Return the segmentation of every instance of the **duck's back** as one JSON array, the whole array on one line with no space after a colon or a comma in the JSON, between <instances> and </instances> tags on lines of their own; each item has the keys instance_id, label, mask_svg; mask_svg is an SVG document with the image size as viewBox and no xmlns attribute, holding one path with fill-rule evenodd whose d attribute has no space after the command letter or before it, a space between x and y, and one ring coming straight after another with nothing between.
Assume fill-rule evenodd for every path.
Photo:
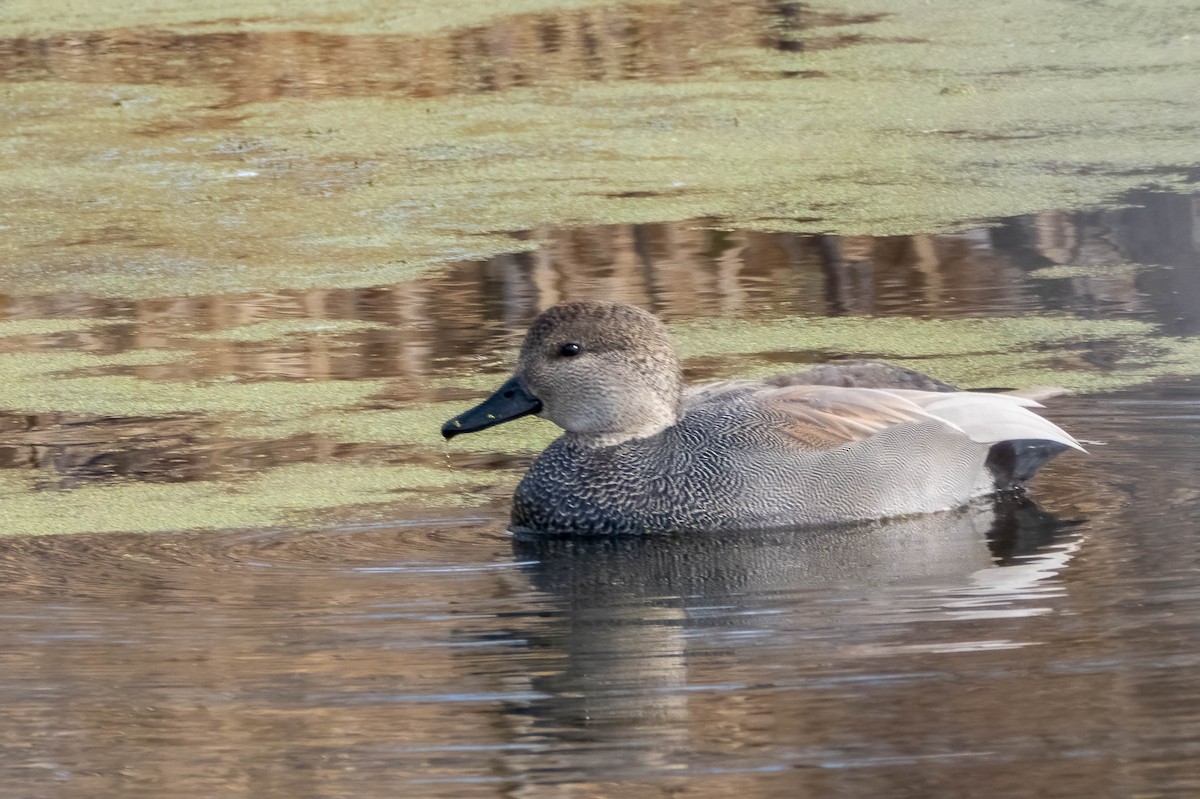
<instances>
[{"instance_id":1,"label":"duck's back","mask_svg":"<svg viewBox=\"0 0 1200 799\"><path fill-rule=\"evenodd\" d=\"M936 511L956 506L996 487L985 466L989 445L974 441L943 421L922 417L890 422L868 432L851 414L841 427L796 420L794 410L764 399L752 384L731 384L694 399L680 422L656 435L606 447L587 446L568 434L555 441L536 461L518 487L512 508L515 529L597 534L627 534L757 528L840 522Z\"/></svg>"}]
</instances>

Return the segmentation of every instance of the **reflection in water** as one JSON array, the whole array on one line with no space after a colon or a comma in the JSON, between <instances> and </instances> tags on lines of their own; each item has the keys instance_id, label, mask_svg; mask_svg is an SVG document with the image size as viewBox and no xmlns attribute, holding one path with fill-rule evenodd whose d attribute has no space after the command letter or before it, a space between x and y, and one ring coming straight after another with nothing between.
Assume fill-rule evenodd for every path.
<instances>
[{"instance_id":1,"label":"reflection in water","mask_svg":"<svg viewBox=\"0 0 1200 799\"><path fill-rule=\"evenodd\" d=\"M195 34L136 29L61 35L47 38L0 40L0 81L68 81L105 84L216 85L230 92L225 106L295 97L372 96L395 92L417 97L505 90L525 86L590 81L686 79L713 65L712 52L739 47L768 47L789 51L853 44L854 39L844 34L829 39L808 35L812 28L872 21L876 16L853 17L813 13L797 3L759 1L733 4L708 1L696 3L588 8L508 16L487 26L469 27L434 36L340 35L299 31Z\"/></svg>"},{"instance_id":2,"label":"reflection in water","mask_svg":"<svg viewBox=\"0 0 1200 799\"><path fill-rule=\"evenodd\" d=\"M83 296L0 296L0 318L17 320L47 317L83 318L115 322L83 331L14 340L24 349L74 348L103 355L137 348L178 346L180 333L225 329L275 319L359 320L383 325L337 340L335 351L320 337L212 345L200 349L201 361L175 367L142 367L142 374L336 379L426 375L437 358L467 359L463 352L488 351L490 337L523 327L538 310L561 300L603 296L642 305L668 320L702 315L847 314L954 316L1000 316L1046 308L1098 315L1135 315L1167 325L1174 335L1196 331L1195 281L1200 258L1200 201L1189 195L1145 194L1129 198L1137 206L1104 212L1058 212L1002 220L998 226L942 236L840 237L705 229L691 222L530 231L527 235L542 244L537 251L449 265L446 271L409 283L363 289L322 289L115 302ZM1099 276L1052 280L1029 280L1032 271L1055 264L1094 267ZM1103 266L1132 263L1168 268L1110 275ZM12 346L13 339L3 339L0 351Z\"/></svg>"},{"instance_id":3,"label":"reflection in water","mask_svg":"<svg viewBox=\"0 0 1200 799\"><path fill-rule=\"evenodd\" d=\"M1136 315L1167 325L1178 335L1195 331L1194 281L1200 259L1196 233L1200 204L1190 195L1144 195L1132 199L1147 206L1105 212L1053 213L1005 220L997 227L956 235L871 238L707 230L686 222L530 232L543 246L534 252L454 264L434 276L409 283L363 289L328 289L116 302L81 296L0 296L2 319L57 317L114 321L82 332L0 340L0 352L20 343L22 349L45 350L66 347L99 354L181 345L180 334L225 329L275 319L357 320L382 325L334 341L319 337L298 337L262 342L217 342L199 348L200 362L138 368L144 377L248 377L342 379L428 375L436 359L468 360L468 353L490 350L489 338L524 326L539 309L567 299L604 296L642 305L668 320L705 315L786 314L910 314L915 307L928 316L999 316L1046 307L1090 314ZM1028 273L1045 266L1085 264L1095 267L1126 262L1162 266L1168 269L1056 280L1031 280Z\"/></svg>"},{"instance_id":4,"label":"reflection in water","mask_svg":"<svg viewBox=\"0 0 1200 799\"><path fill-rule=\"evenodd\" d=\"M6 785L23 796L40 796L42 786L66 784L78 796L197 796L219 791L248 796L395 795L446 796L502 795L509 785L531 791L607 775L629 781L830 766L864 755L855 744L824 737L858 715L876 715L875 735L905 734L905 706L939 681L923 658L995 650L999 642L972 640L980 631L958 627L1030 604L1032 583L980 596L970 584L973 574L998 571L993 550L1044 542L1021 557L1046 560L1059 545L1057 520L1026 503L1015 502L956 514L851 529L673 540L506 541L478 523L242 536L119 536L5 540L0 695L10 719L0 732ZM1062 591L1032 591L1039 608ZM899 703L879 716L880 693ZM974 596L971 615L959 606ZM20 758L31 744L37 759ZM1025 643L1016 631L1007 646Z\"/></svg>"},{"instance_id":5,"label":"reflection in water","mask_svg":"<svg viewBox=\"0 0 1200 799\"><path fill-rule=\"evenodd\" d=\"M693 669L691 659L711 660L714 640L735 648L738 661L800 626L810 635L822 634L823 645L883 658L893 646L913 652L914 642L893 642L887 625L916 618L936 619L938 607L959 607L974 601L973 612L999 612L1044 578L1052 577L1067 563L1039 553L1052 543L1062 524L1023 498L1008 498L952 513L844 528L739 534L611 539L527 539L513 543L517 560L529 561L533 587L554 597L565 612L558 625L548 625L530 637L530 655L546 663L545 673L531 683L542 698L523 711L538 719L531 734L561 738L564 745L583 741L631 748L627 769L633 773L679 767L747 769L744 752L730 763L688 762L690 696L697 691L729 691L746 685L706 686L700 674L712 668L711 661ZM996 573L996 550L1019 550L1056 566L1026 580L1010 580L1007 590L980 595L971 586L972 575ZM821 680L791 672L771 677L760 675L759 690L782 681L799 690L811 680L816 691ZM585 767L562 757L551 763L528 763L533 773Z\"/></svg>"}]
</instances>

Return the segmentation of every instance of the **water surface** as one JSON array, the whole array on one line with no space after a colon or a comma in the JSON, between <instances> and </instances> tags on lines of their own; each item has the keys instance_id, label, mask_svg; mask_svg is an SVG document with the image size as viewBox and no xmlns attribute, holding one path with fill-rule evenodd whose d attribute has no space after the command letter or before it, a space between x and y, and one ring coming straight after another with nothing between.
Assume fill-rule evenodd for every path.
<instances>
[{"instance_id":1,"label":"water surface","mask_svg":"<svg viewBox=\"0 0 1200 799\"><path fill-rule=\"evenodd\" d=\"M1052 401L1050 415L1091 444L1092 456L1064 456L1036 482L1036 500L860 529L658 541L521 543L505 534L506 497L528 456L481 443L476 452L345 442L318 434L275 440L231 439L188 413L123 420L44 414L7 417L4 454L10 470L31 476L41 497L127 485L239 485L255 473L292 464L428 463L475 475L463 509L396 500L342 522L221 531L5 538L0 696L8 710L1 767L8 790L23 796L345 796L658 795L971 796L1191 796L1196 789L1200 584L1196 537L1200 395L1187 377L1165 377L1147 386ZM978 235L862 242L856 268L819 258L820 242L802 237L746 235L734 262L699 247L648 245L628 280L611 273L622 242L662 241L671 227L565 233L593 245L579 261L469 262L412 287L175 302L172 313L151 314L153 303L90 307L111 323L85 341L101 353L221 318L295 318L305 306L383 325L322 344L307 338L214 343L193 360L164 367L166 379L233 373L246 380L391 378L396 387L384 410L438 396L457 408L471 393L415 393L413 375L454 375L491 351L496 361L538 305L558 296L619 296L648 304L669 319L919 312L935 318L985 318L1044 308L1155 323L1175 335L1195 332L1194 305L1183 301L1198 265L1192 237L1148 232L1194 206L1190 199L1151 196L1145 209L1017 220ZM1114 260L1160 264L1102 279L1031 277L1055 253L1021 231L1071 230L1084 246L1113 248ZM453 311L395 322L399 299L415 296ZM690 251L694 289L680 293L668 279ZM737 372L737 357L693 361L697 373ZM73 333L28 341L44 348L78 343ZM561 276L564 288L539 290L538 271ZM51 297L12 304L44 314ZM1103 341L1085 347L1106 369ZM942 261L914 259L915 252L950 253Z\"/></svg>"},{"instance_id":2,"label":"water surface","mask_svg":"<svg viewBox=\"0 0 1200 799\"><path fill-rule=\"evenodd\" d=\"M1193 102L1169 92L1195 68L1183 21L1163 35L1165 1L1102 37L1096 22L1129 10L1122 3L1073 8L1077 47L1025 23L1020 53L978 43L951 6L927 3L938 26L914 38L916 3L890 16L851 1L824 10L787 3L659 3L551 8L401 30L354 9L291 29L284 19L175 18L82 31L0 17L0 82L9 97L0 211L5 271L0 317L0 785L19 797L881 797L1192 797L1200 793L1200 555L1200 230L1193 141L1176 142ZM1064 454L1037 481L1032 495L925 518L839 529L620 541L514 540L506 531L508 498L525 465L555 433L532 419L443 444L438 426L504 380L522 331L542 307L577 297L630 301L660 314L680 341L691 380L773 373L845 357L886 357L969 387L1065 386L1046 413L1088 444L1091 455ZM1099 64L1100 43L1120 40L1127 62ZM571 121L599 98L610 105L581 128ZM715 135L743 149L689 152ZM785 130L804 148L761 150ZM926 60L877 69L919 45ZM630 113L646 138L615 139ZM941 162L921 142L950 142Z\"/></svg>"}]
</instances>

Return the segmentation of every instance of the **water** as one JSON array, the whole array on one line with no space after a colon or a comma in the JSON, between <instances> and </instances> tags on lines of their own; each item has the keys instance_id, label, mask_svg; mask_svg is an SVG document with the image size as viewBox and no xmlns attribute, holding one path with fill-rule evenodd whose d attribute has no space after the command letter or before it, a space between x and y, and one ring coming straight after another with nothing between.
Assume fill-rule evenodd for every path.
<instances>
[{"instance_id":1,"label":"water","mask_svg":"<svg viewBox=\"0 0 1200 799\"><path fill-rule=\"evenodd\" d=\"M784 797L1192 797L1200 794L1200 447L1200 370L1192 353L1200 327L1200 201L1185 192L1125 193L1126 208L1006 216L941 235L847 236L762 231L713 221L554 225L512 230L509 250L379 282L305 263L260 277L189 275L195 241L131 223L158 214L122 197L81 199L70 229L22 250L0 302L0 559L0 795L18 797ZM684 339L692 380L758 373L846 356L884 356L982 387L1032 374L1081 391L1050 401L1049 416L1088 443L1090 456L1063 455L1037 479L1031 496L930 517L840 529L619 541L515 540L505 530L511 488L548 434L532 420L442 444L437 426L503 380L523 328L542 306L570 298L615 298L653 309ZM590 83L687 83L728 68L741 48L794 52L801 31L813 51L858 46L851 34L820 35L826 24L866 25L872 16L822 17L794 4L659 5L520 15L435 35L120 30L0 41L0 79L7 85L218 87L204 125L225 129L253 103L383 96L411 101ZM265 226L252 236L195 234L251 271L282 258L284 231ZM295 158L277 169L320 173L331 196L350 192L340 160ZM845 322L833 338L778 338L773 331L795 319ZM162 252L166 270L114 269L115 253ZM1059 319L1068 334L1011 334L1012 319ZM193 178L171 172L170 192L201 205ZM126 228L91 221L106 202L128 216ZM139 147L173 133L158 120L131 139ZM765 81L821 78L781 67ZM717 346L739 334L758 343L747 350ZM23 236L42 222L14 214ZM4 188L5 209L29 197Z\"/></svg>"},{"instance_id":2,"label":"water","mask_svg":"<svg viewBox=\"0 0 1200 799\"><path fill-rule=\"evenodd\" d=\"M522 458L455 453L498 469L493 503L316 528L4 538L0 699L7 709L0 766L9 796L349 796L648 795L691 790L699 795L1054 796L1191 796L1198 781L1200 559L1195 555L1200 491L1200 388L1183 378L1125 391L1053 400L1054 420L1094 443L1091 457L1064 456L1036 481L1038 503L842 531L602 543L512 541L504 532L505 498ZM98 482L238 479L236 446L176 418L138 420L127 440L112 436L117 424L28 417L20 434L42 443L12 444L11 468L33 469L47 491ZM841 314L843 302L866 302L877 313L987 314L990 303L1039 302L1040 283L1009 269L955 268L976 280L955 304L906 296L915 272L900 258L866 293L816 299L768 283L753 260L739 273L747 307L808 303ZM404 331L408 348L422 346L458 369L475 355L488 332L516 330L532 310L535 293L520 279L506 294L488 282L494 263L465 264L418 287L454 303L458 319ZM1102 304L1091 281L1058 298L1059 306L1157 320L1182 332L1195 326L1174 290L1195 266L1195 249L1174 270ZM399 362L382 333L323 354L335 376L382 372ZM723 293L653 294L665 316L720 313ZM222 352L246 374L262 374L280 355L267 344ZM570 296L597 296L602 277L584 264ZM260 443L253 463L286 461L294 443ZM996 252L957 237L940 243L994 263ZM369 319L382 292L351 293ZM1154 208L1111 215L1154 225ZM326 458L365 456L325 446ZM1191 200L1155 198L1169 210ZM371 457L398 457L364 445Z\"/></svg>"}]
</instances>

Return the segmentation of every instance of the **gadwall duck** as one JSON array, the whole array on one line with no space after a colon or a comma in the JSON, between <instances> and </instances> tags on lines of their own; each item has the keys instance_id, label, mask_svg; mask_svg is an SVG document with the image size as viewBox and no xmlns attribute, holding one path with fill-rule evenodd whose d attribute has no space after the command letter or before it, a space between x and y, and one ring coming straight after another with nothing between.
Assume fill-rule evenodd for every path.
<instances>
[{"instance_id":1,"label":"gadwall duck","mask_svg":"<svg viewBox=\"0 0 1200 799\"><path fill-rule=\"evenodd\" d=\"M917 372L879 363L831 364L762 381L728 381L688 388L683 384L680 359L664 325L652 315L629 305L589 301L557 305L537 316L524 340L514 376L481 404L447 422L441 430L447 439L534 413L552 421L566 431L537 457L515 491L511 522L516 533L635 534L765 528L840 523L940 511L961 506L973 498L1022 484L1048 459L1066 448L1083 449L1068 433L1027 409L1039 403L1010 395L965 392Z\"/></svg>"}]
</instances>

